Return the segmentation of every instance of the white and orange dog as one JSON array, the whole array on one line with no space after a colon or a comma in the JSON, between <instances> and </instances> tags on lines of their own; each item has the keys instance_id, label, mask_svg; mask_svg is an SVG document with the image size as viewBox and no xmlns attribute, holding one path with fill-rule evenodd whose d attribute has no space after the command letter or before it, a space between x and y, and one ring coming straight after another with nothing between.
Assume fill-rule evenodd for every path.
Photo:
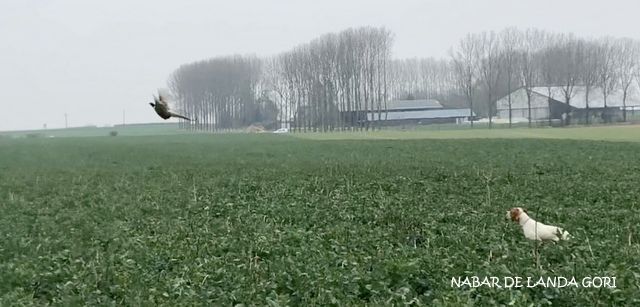
<instances>
[{"instance_id":1,"label":"white and orange dog","mask_svg":"<svg viewBox=\"0 0 640 307\"><path fill-rule=\"evenodd\" d=\"M567 240L570 238L570 234L566 231L559 227L547 225L536 221L527 215L527 211L519 207L517 207L507 211L507 219L509 219L520 224L523 230L525 237L530 240L543 241L552 241L557 242L561 240Z\"/></svg>"}]
</instances>

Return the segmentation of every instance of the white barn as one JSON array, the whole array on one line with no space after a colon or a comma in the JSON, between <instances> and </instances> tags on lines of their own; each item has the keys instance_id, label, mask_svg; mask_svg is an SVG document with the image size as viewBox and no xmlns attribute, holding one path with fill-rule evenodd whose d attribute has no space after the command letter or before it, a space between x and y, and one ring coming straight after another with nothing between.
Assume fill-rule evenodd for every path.
<instances>
[{"instance_id":1,"label":"white barn","mask_svg":"<svg viewBox=\"0 0 640 307\"><path fill-rule=\"evenodd\" d=\"M583 86L575 86L572 91L570 98L568 103L562 87L557 86L555 87L535 87L531 89L531 116L532 120L545 120L549 118L550 114L552 119L560 119L563 113L571 113L580 114L587 109L586 98L586 88ZM511 93L511 112L513 121L527 121L529 116L527 101L526 88L520 88ZM589 108L594 114L605 107L603 95L601 88L592 88L589 92ZM637 88L631 88L627 94L626 103L626 111L638 111L640 114L640 90ZM623 110L623 91L618 89L610 93L607 98L607 109ZM508 95L497 100L496 104L497 118L509 119L509 110Z\"/></svg>"}]
</instances>

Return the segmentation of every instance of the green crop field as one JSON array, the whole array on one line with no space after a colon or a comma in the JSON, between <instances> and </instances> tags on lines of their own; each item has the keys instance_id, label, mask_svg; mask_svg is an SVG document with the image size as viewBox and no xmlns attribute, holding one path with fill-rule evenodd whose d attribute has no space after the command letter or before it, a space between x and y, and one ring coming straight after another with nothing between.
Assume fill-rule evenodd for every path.
<instances>
[{"instance_id":1,"label":"green crop field","mask_svg":"<svg viewBox=\"0 0 640 307\"><path fill-rule=\"evenodd\" d=\"M493 305L626 306L640 305L640 143L632 142L639 134L627 126L627 133L557 129L562 136L548 137L550 129L533 129L528 139L516 139L524 130L504 131L492 136L477 131L476 139L431 139L433 132L381 132L356 140L355 134L305 135L186 135L61 138L0 138L0 306L47 305L189 306L236 305L358 305L381 306L411 304L429 306ZM525 287L511 289L452 285L452 277L575 277L579 282L586 277L616 277L616 288L574 287ZM525 239L519 226L505 219L506 209L523 205L536 220L565 227L574 237L571 241L539 246L539 263L532 254L536 245ZM416 134L400 140L401 136L388 133ZM446 134L439 138L469 137ZM597 141L608 136L617 142Z\"/></svg>"}]
</instances>

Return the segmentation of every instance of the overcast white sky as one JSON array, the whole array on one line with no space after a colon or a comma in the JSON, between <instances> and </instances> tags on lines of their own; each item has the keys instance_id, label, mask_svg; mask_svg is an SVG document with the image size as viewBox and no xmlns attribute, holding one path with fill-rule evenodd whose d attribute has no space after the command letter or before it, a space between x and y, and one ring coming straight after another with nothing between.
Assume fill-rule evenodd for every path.
<instances>
[{"instance_id":1,"label":"overcast white sky","mask_svg":"<svg viewBox=\"0 0 640 307\"><path fill-rule=\"evenodd\" d=\"M0 0L0 106L4 114L0 119L0 130L39 129L46 123L49 128L64 127L64 114L69 113L69 126L117 124L122 122L122 111L126 110L127 123L161 121L148 104L157 88L164 87L171 72L182 64L220 55L239 54L273 55L326 33L364 25L385 26L395 34L394 57L445 57L449 48L467 33L488 30L500 30L508 26L531 27L560 32L573 32L582 36L626 36L640 39L640 1L626 0L401 0L393 1L371 0L325 0L319 1L297 0L154 1L118 0L93 1L89 0Z\"/></svg>"}]
</instances>

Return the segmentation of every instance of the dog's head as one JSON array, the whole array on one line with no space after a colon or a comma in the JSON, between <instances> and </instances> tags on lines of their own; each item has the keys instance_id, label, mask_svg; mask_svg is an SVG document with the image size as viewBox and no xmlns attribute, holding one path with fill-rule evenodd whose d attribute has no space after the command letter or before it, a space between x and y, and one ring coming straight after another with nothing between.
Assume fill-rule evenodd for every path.
<instances>
[{"instance_id":1,"label":"dog's head","mask_svg":"<svg viewBox=\"0 0 640 307\"><path fill-rule=\"evenodd\" d=\"M519 222L522 214L526 214L527 213L526 209L524 209L520 207L515 207L508 211L507 212L506 218L509 219L510 219L515 222Z\"/></svg>"}]
</instances>

